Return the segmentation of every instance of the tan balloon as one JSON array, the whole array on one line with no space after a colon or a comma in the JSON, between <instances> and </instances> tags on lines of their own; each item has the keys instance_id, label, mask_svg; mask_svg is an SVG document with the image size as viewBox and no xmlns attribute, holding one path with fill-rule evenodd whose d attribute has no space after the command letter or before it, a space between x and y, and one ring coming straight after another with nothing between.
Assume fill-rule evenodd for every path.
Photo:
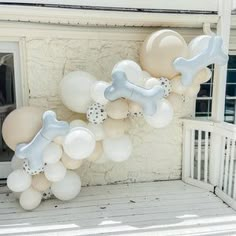
<instances>
[{"instance_id":1,"label":"tan balloon","mask_svg":"<svg viewBox=\"0 0 236 236\"><path fill-rule=\"evenodd\" d=\"M109 102L106 107L106 111L108 116L113 119L123 119L127 117L128 115L128 102L124 99L119 99L113 102Z\"/></svg>"},{"instance_id":2,"label":"tan balloon","mask_svg":"<svg viewBox=\"0 0 236 236\"><path fill-rule=\"evenodd\" d=\"M174 110L174 112L179 113L182 111L183 105L183 97L182 95L174 94L176 93L171 93L168 97L167 99L170 103L172 106Z\"/></svg>"},{"instance_id":3,"label":"tan balloon","mask_svg":"<svg viewBox=\"0 0 236 236\"><path fill-rule=\"evenodd\" d=\"M61 160L64 166L68 169L72 170L77 169L82 165L83 161L81 160L76 160L71 158L67 155L65 154L67 153L63 153Z\"/></svg>"},{"instance_id":4,"label":"tan balloon","mask_svg":"<svg viewBox=\"0 0 236 236\"><path fill-rule=\"evenodd\" d=\"M124 134L126 130L126 124L124 120L123 119L119 120L117 120L109 118L104 121L103 125L105 133L105 136L112 138L118 137L124 135Z\"/></svg>"},{"instance_id":5,"label":"tan balloon","mask_svg":"<svg viewBox=\"0 0 236 236\"><path fill-rule=\"evenodd\" d=\"M209 68L205 68L203 69L197 73L197 74L193 80L193 85L198 85L206 82L211 78L212 74L211 70Z\"/></svg>"},{"instance_id":6,"label":"tan balloon","mask_svg":"<svg viewBox=\"0 0 236 236\"><path fill-rule=\"evenodd\" d=\"M98 142L96 142L96 146L93 152L89 157L87 160L93 162L94 162L100 158L103 152L102 142L100 141Z\"/></svg>"},{"instance_id":7,"label":"tan balloon","mask_svg":"<svg viewBox=\"0 0 236 236\"><path fill-rule=\"evenodd\" d=\"M4 121L2 129L2 135L5 142L12 150L15 150L17 144L22 143L27 143L31 141L32 139L42 127L42 117L44 110L36 107L23 107L18 109L17 109L12 112L8 115Z\"/></svg>"},{"instance_id":8,"label":"tan balloon","mask_svg":"<svg viewBox=\"0 0 236 236\"><path fill-rule=\"evenodd\" d=\"M177 76L175 77L171 80L171 84L173 93L180 94L178 95L183 95L185 92L187 88L188 87L183 86L183 85L180 80L180 76Z\"/></svg>"},{"instance_id":9,"label":"tan balloon","mask_svg":"<svg viewBox=\"0 0 236 236\"><path fill-rule=\"evenodd\" d=\"M32 178L32 182L31 186L36 190L40 192L46 191L51 185L51 182L45 177L44 173L39 173L41 174L34 175Z\"/></svg>"},{"instance_id":10,"label":"tan balloon","mask_svg":"<svg viewBox=\"0 0 236 236\"><path fill-rule=\"evenodd\" d=\"M131 116L138 117L143 115L143 111L142 107L138 104L134 102L130 101L128 102L129 108L128 107L129 111L129 115Z\"/></svg>"},{"instance_id":11,"label":"tan balloon","mask_svg":"<svg viewBox=\"0 0 236 236\"><path fill-rule=\"evenodd\" d=\"M170 30L161 30L153 33L145 40L142 46L140 54L140 61L143 69L150 73L152 76L159 77L166 77L170 79L179 73L173 68L173 61L178 57L182 57L186 58L188 54L188 48L186 43L184 39L181 35L174 31Z\"/></svg>"},{"instance_id":12,"label":"tan balloon","mask_svg":"<svg viewBox=\"0 0 236 236\"><path fill-rule=\"evenodd\" d=\"M196 86L192 86L187 89L184 95L188 97L196 97L200 90L200 85L194 85Z\"/></svg>"}]
</instances>

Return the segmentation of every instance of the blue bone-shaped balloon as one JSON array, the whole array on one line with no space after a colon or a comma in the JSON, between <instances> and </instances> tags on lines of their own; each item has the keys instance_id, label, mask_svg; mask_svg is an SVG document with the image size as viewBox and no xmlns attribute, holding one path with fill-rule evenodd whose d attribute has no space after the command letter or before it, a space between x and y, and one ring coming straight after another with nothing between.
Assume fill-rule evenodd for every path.
<instances>
[{"instance_id":1,"label":"blue bone-shaped balloon","mask_svg":"<svg viewBox=\"0 0 236 236\"><path fill-rule=\"evenodd\" d=\"M152 116L156 112L158 100L162 99L164 95L164 89L160 86L157 85L150 89L146 89L138 86L128 81L127 78L126 74L122 71L116 71L112 73L112 85L105 89L104 95L109 101L113 101L118 99L121 98L126 98L139 104L143 109L144 114L150 116Z\"/></svg>"},{"instance_id":2,"label":"blue bone-shaped balloon","mask_svg":"<svg viewBox=\"0 0 236 236\"><path fill-rule=\"evenodd\" d=\"M46 111L43 115L43 126L30 143L26 144L19 144L17 145L15 153L18 158L24 159L28 159L28 163L30 168L32 171L36 171L44 166L42 154L45 148L52 140L58 136L66 135L69 131L69 124L66 122L57 120L55 112L51 111Z\"/></svg>"},{"instance_id":3,"label":"blue bone-shaped balloon","mask_svg":"<svg viewBox=\"0 0 236 236\"><path fill-rule=\"evenodd\" d=\"M226 64L228 59L228 55L224 53L223 48L223 41L221 37L219 36L212 36L210 40L209 39L208 47L197 55L190 59L185 59L181 57L177 58L173 63L173 65L176 70L177 71L181 73L181 81L184 86L190 86L196 74L202 69L211 64L215 64L224 65Z\"/></svg>"}]
</instances>

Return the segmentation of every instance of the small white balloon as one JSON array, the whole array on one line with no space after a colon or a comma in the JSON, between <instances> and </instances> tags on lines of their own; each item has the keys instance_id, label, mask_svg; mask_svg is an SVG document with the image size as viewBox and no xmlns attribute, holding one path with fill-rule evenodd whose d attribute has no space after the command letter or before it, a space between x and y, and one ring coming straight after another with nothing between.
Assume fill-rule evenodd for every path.
<instances>
[{"instance_id":1,"label":"small white balloon","mask_svg":"<svg viewBox=\"0 0 236 236\"><path fill-rule=\"evenodd\" d=\"M63 152L61 146L57 144L52 142L53 143L51 143L44 149L43 154L43 159L44 163L51 164L55 163L59 161L61 157Z\"/></svg>"},{"instance_id":2,"label":"small white balloon","mask_svg":"<svg viewBox=\"0 0 236 236\"><path fill-rule=\"evenodd\" d=\"M70 122L70 129L72 129L78 127L85 127L86 128L87 127L87 123L85 121L81 120L77 119L79 120L74 120Z\"/></svg>"},{"instance_id":3,"label":"small white balloon","mask_svg":"<svg viewBox=\"0 0 236 236\"><path fill-rule=\"evenodd\" d=\"M89 130L85 128L81 127L77 127L79 128L75 128L69 132L70 133L66 135L63 146L65 153L71 158L77 160L85 159L91 155L96 145L96 142L94 134Z\"/></svg>"},{"instance_id":4,"label":"small white balloon","mask_svg":"<svg viewBox=\"0 0 236 236\"><path fill-rule=\"evenodd\" d=\"M103 126L102 124L98 124L88 123L88 127L87 125L88 128L95 136L96 141L99 141L104 139L105 138L105 134L104 131Z\"/></svg>"},{"instance_id":5,"label":"small white balloon","mask_svg":"<svg viewBox=\"0 0 236 236\"><path fill-rule=\"evenodd\" d=\"M15 154L12 158L11 162L11 166L12 170L21 169L23 169L23 165L24 161L23 159L19 159Z\"/></svg>"},{"instance_id":6,"label":"small white balloon","mask_svg":"<svg viewBox=\"0 0 236 236\"><path fill-rule=\"evenodd\" d=\"M104 81L99 81L93 84L95 85L92 86L90 91L92 99L96 102L102 104L102 105L106 105L108 102L109 101L105 98L104 93L106 89L106 88L110 86L110 84Z\"/></svg>"},{"instance_id":7,"label":"small white balloon","mask_svg":"<svg viewBox=\"0 0 236 236\"><path fill-rule=\"evenodd\" d=\"M152 78L147 79L145 83L145 88L150 89L154 87L155 86L161 86L161 81L156 78L152 77Z\"/></svg>"},{"instance_id":8,"label":"small white balloon","mask_svg":"<svg viewBox=\"0 0 236 236\"><path fill-rule=\"evenodd\" d=\"M121 162L127 160L130 156L132 152L132 143L130 138L128 135L124 135L116 138L107 138L103 140L103 148L105 156L109 159L116 162Z\"/></svg>"},{"instance_id":9,"label":"small white balloon","mask_svg":"<svg viewBox=\"0 0 236 236\"><path fill-rule=\"evenodd\" d=\"M173 109L171 105L166 99L162 99L162 100L158 102L157 106L157 110L155 114L152 116L148 116L144 115L144 117L147 123L151 126L155 128L162 128L166 126L172 121L174 112L173 113Z\"/></svg>"},{"instance_id":10,"label":"small white balloon","mask_svg":"<svg viewBox=\"0 0 236 236\"><path fill-rule=\"evenodd\" d=\"M33 188L29 188L21 194L19 201L22 208L26 210L32 210L36 208L40 205L42 198L42 194L34 189Z\"/></svg>"},{"instance_id":11,"label":"small white balloon","mask_svg":"<svg viewBox=\"0 0 236 236\"><path fill-rule=\"evenodd\" d=\"M64 165L63 165L61 161L58 162L53 164L47 164L45 167L45 176L48 180L52 182L56 182L61 180L65 177L66 173L66 169Z\"/></svg>"},{"instance_id":12,"label":"small white balloon","mask_svg":"<svg viewBox=\"0 0 236 236\"><path fill-rule=\"evenodd\" d=\"M72 199L76 197L79 193L81 189L81 182L80 178L75 172L71 171L67 171L67 173L63 180L60 181L52 184L51 188L52 192L55 196L57 198L63 201L67 201Z\"/></svg>"},{"instance_id":13,"label":"small white balloon","mask_svg":"<svg viewBox=\"0 0 236 236\"><path fill-rule=\"evenodd\" d=\"M135 62L131 60L125 60L118 62L114 67L112 71L112 75L115 71L122 71L126 74L127 78L131 83L141 86L143 85L143 75L141 67Z\"/></svg>"},{"instance_id":14,"label":"small white balloon","mask_svg":"<svg viewBox=\"0 0 236 236\"><path fill-rule=\"evenodd\" d=\"M8 176L7 181L7 185L9 189L15 192L22 192L29 188L31 184L32 180L32 177L27 173L23 170L22 169L18 169L16 170L15 170Z\"/></svg>"}]
</instances>

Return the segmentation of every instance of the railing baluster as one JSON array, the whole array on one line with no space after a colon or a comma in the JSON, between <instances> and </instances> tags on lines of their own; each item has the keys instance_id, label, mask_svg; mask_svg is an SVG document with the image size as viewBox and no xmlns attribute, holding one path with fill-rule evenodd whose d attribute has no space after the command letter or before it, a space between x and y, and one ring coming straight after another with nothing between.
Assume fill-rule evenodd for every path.
<instances>
[{"instance_id":1,"label":"railing baluster","mask_svg":"<svg viewBox=\"0 0 236 236\"><path fill-rule=\"evenodd\" d=\"M232 180L233 174L234 158L235 145L235 141L233 138L231 145L230 159L229 170L229 183L228 190L228 194L231 198L232 192L232 182L233 178Z\"/></svg>"},{"instance_id":2,"label":"railing baluster","mask_svg":"<svg viewBox=\"0 0 236 236\"><path fill-rule=\"evenodd\" d=\"M209 149L208 144L208 138L209 132L205 131L205 146L204 155L205 153L204 158L204 181L207 182L208 182L208 147Z\"/></svg>"},{"instance_id":3,"label":"railing baluster","mask_svg":"<svg viewBox=\"0 0 236 236\"><path fill-rule=\"evenodd\" d=\"M224 171L225 155L225 149L226 139L223 135L222 138L222 151L221 158L220 173L219 184L219 188L222 190L224 175Z\"/></svg>"},{"instance_id":4,"label":"railing baluster","mask_svg":"<svg viewBox=\"0 0 236 236\"><path fill-rule=\"evenodd\" d=\"M200 180L201 180L201 147L202 131L200 130L198 130L198 148L197 163L197 179Z\"/></svg>"},{"instance_id":5,"label":"railing baluster","mask_svg":"<svg viewBox=\"0 0 236 236\"><path fill-rule=\"evenodd\" d=\"M228 182L228 176L229 166L229 162L230 146L230 139L228 136L227 141L227 146L226 155L225 164L224 179L224 184L223 188L224 186L224 190L225 194L227 192Z\"/></svg>"},{"instance_id":6,"label":"railing baluster","mask_svg":"<svg viewBox=\"0 0 236 236\"><path fill-rule=\"evenodd\" d=\"M194 148L195 138L195 131L193 128L191 131L191 148L190 146L191 150L190 156L191 160L191 178L194 178L194 152L195 146Z\"/></svg>"}]
</instances>

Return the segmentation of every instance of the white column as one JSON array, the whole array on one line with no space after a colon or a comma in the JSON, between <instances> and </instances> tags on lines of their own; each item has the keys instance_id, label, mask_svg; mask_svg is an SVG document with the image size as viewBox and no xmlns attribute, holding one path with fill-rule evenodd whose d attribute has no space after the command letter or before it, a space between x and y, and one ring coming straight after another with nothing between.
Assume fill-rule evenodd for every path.
<instances>
[{"instance_id":1,"label":"white column","mask_svg":"<svg viewBox=\"0 0 236 236\"><path fill-rule=\"evenodd\" d=\"M224 120L225 98L227 69L227 65L223 66L219 66L215 65L214 78L213 90L212 109L212 120L216 122L223 122ZM217 34L223 38L224 44L226 48L228 53L230 33L231 15L232 4L232 0L219 0L219 11L218 9L219 20L217 26ZM220 167L220 160L223 146L222 145L221 138L219 135L213 134L211 140L211 151L209 171L209 182L215 186L218 184L218 180Z\"/></svg>"}]
</instances>

